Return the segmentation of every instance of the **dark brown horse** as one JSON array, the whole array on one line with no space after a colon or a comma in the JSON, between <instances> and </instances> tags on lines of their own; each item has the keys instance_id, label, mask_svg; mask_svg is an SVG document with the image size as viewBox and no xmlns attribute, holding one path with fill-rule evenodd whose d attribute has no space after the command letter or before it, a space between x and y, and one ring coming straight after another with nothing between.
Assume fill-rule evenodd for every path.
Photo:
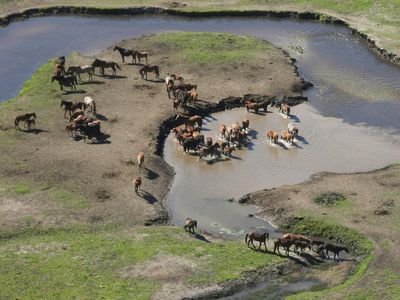
<instances>
[{"instance_id":1,"label":"dark brown horse","mask_svg":"<svg viewBox=\"0 0 400 300\"><path fill-rule=\"evenodd\" d=\"M185 222L184 229L191 234L194 234L195 232L195 230L193 229L197 228L197 221L187 217L185 220Z\"/></svg>"},{"instance_id":2,"label":"dark brown horse","mask_svg":"<svg viewBox=\"0 0 400 300\"><path fill-rule=\"evenodd\" d=\"M348 247L344 246L336 245L330 243L326 243L321 247L320 246L320 251L322 251L322 254L325 249L325 255L329 258L330 258L329 253L330 252L334 253L334 260L335 258L339 259L339 253L342 251L346 251L344 252L349 253L349 251Z\"/></svg>"},{"instance_id":3,"label":"dark brown horse","mask_svg":"<svg viewBox=\"0 0 400 300\"><path fill-rule=\"evenodd\" d=\"M25 113L27 114L22 114L17 116L15 119L15 129L20 129L19 124L21 122L25 122L30 119L32 118L35 119L37 118L36 113Z\"/></svg>"},{"instance_id":4,"label":"dark brown horse","mask_svg":"<svg viewBox=\"0 0 400 300\"><path fill-rule=\"evenodd\" d=\"M215 142L215 143L207 147L201 147L199 150L199 161L201 161L203 157L207 157L208 156L212 157L215 155L220 157L220 146L218 142Z\"/></svg>"},{"instance_id":5,"label":"dark brown horse","mask_svg":"<svg viewBox=\"0 0 400 300\"><path fill-rule=\"evenodd\" d=\"M151 66L146 66L142 67L139 71L139 73L144 80L144 77L147 81L147 74L150 73L154 72L155 74L155 78L158 79L159 77L159 66L155 65Z\"/></svg>"},{"instance_id":6,"label":"dark brown horse","mask_svg":"<svg viewBox=\"0 0 400 300\"><path fill-rule=\"evenodd\" d=\"M101 69L101 73L104 77L105 73L105 68L111 68L113 72L112 71L112 75L116 75L116 69L117 67L120 71L121 69L117 63L113 62L109 62L98 59L95 59L91 65L94 69L93 68L93 72L97 67Z\"/></svg>"},{"instance_id":7,"label":"dark brown horse","mask_svg":"<svg viewBox=\"0 0 400 300\"><path fill-rule=\"evenodd\" d=\"M131 56L132 58L132 63L136 62L135 54L135 50L131 49L127 49L117 46L115 46L113 50L114 51L118 51L120 53L122 60L123 64L125 61L125 57L127 57Z\"/></svg>"},{"instance_id":8,"label":"dark brown horse","mask_svg":"<svg viewBox=\"0 0 400 300\"><path fill-rule=\"evenodd\" d=\"M279 248L281 247L285 248L285 251L286 255L289 255L289 251L291 246L294 244L295 240L289 239L285 239L281 238L274 241L274 253L278 252L280 255L280 251Z\"/></svg>"},{"instance_id":9,"label":"dark brown horse","mask_svg":"<svg viewBox=\"0 0 400 300\"><path fill-rule=\"evenodd\" d=\"M76 77L72 75L64 76L61 75L57 76L53 76L51 82L58 81L61 90L63 90L63 86L67 86L71 88L71 90L75 90L78 83Z\"/></svg>"},{"instance_id":10,"label":"dark brown horse","mask_svg":"<svg viewBox=\"0 0 400 300\"><path fill-rule=\"evenodd\" d=\"M247 233L245 237L245 241L249 248L250 246L250 242L254 249L255 248L256 248L253 242L254 240L259 242L259 246L258 250L260 250L263 243L266 251L267 251L266 240L269 240L269 233L267 232L259 233L261 232L250 232L252 233Z\"/></svg>"}]
</instances>

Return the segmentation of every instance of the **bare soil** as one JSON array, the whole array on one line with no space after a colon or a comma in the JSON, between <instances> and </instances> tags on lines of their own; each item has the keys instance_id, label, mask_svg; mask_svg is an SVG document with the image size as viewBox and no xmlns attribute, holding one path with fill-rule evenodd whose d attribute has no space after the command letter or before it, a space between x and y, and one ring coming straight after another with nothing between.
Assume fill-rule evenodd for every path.
<instances>
[{"instance_id":1,"label":"bare soil","mask_svg":"<svg viewBox=\"0 0 400 300\"><path fill-rule=\"evenodd\" d=\"M166 213L162 206L162 199L167 192L173 176L173 171L160 156L154 155L160 123L174 114L172 104L167 95L164 80L165 74L169 72L182 75L187 83L197 83L200 99L212 102L230 96L241 96L247 93L299 95L290 91L293 85L299 85L299 79L289 58L280 50L272 47L268 52L252 54L246 62L241 60L228 64L221 63L205 64L180 64L179 59L179 48L160 43L154 36L122 41L119 45L126 48L132 48L150 52L149 64L158 64L161 69L161 79L156 81L153 74L149 74L149 80L142 79L138 72L142 65L132 65L129 57L124 65L118 52L113 52L111 47L95 56L101 59L118 62L121 67L116 76L109 76L111 70L106 68L106 76L100 76L97 69L93 81L80 84L76 93L65 92L61 99L71 101L83 101L84 96L91 95L97 102L98 117L101 121L101 130L107 138L104 143L93 143L70 139L64 131L68 122L59 106L60 100L56 98L48 116L38 111L38 128L45 130L37 134L16 132L17 144L12 147L2 147L1 159L4 164L0 171L3 178L9 183L25 183L31 187L29 192L22 194L8 193L0 202L0 217L2 228L25 226L28 218L30 224L59 225L74 223L109 223L142 224L150 220L166 219ZM139 174L135 156L140 151L145 152L145 170L140 174L143 180L142 188L138 196L134 193L132 179ZM67 66L91 64L95 57L84 57L74 53L67 61ZM1 120L5 124L13 124L13 116L9 115L9 120ZM10 205L24 209L10 209ZM87 75L83 74L81 79L86 80ZM53 89L59 89L56 81ZM17 167L23 161L23 168Z\"/></svg>"}]
</instances>

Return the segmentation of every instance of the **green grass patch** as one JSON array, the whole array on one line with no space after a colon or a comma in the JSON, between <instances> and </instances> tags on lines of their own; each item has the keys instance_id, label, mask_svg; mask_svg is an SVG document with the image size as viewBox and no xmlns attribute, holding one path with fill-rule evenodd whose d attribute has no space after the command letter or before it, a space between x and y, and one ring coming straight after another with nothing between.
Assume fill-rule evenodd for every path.
<instances>
[{"instance_id":1,"label":"green grass patch","mask_svg":"<svg viewBox=\"0 0 400 300\"><path fill-rule=\"evenodd\" d=\"M271 50L272 46L268 42L245 36L236 36L231 34L221 33L191 32L183 32L179 33L168 33L157 35L150 37L157 43L164 44L173 49L176 49L175 59L183 60L187 62L203 64L222 63L231 63L235 61L242 61L248 59L256 54Z\"/></svg>"},{"instance_id":2,"label":"green grass patch","mask_svg":"<svg viewBox=\"0 0 400 300\"><path fill-rule=\"evenodd\" d=\"M67 208L76 209L81 209L89 207L90 205L89 200L84 197L80 195L64 190L60 188L51 188L49 198L53 199L62 205Z\"/></svg>"},{"instance_id":3,"label":"green grass patch","mask_svg":"<svg viewBox=\"0 0 400 300\"><path fill-rule=\"evenodd\" d=\"M93 298L149 299L159 286L159 280L150 276L127 277L122 275L123 271L136 265L152 261L159 256L169 256L180 257L190 261L195 265L192 274L186 279L186 284L205 284L238 278L242 272L255 269L265 265L279 263L284 260L280 257L250 250L239 242L215 243L206 243L190 237L180 228L171 227L141 227L130 230L113 230L106 232L53 231L44 235L20 237L3 241L0 247L0 263L2 270L0 274L0 298L20 298L24 299L41 298L47 299L62 298Z\"/></svg>"},{"instance_id":4,"label":"green grass patch","mask_svg":"<svg viewBox=\"0 0 400 300\"><path fill-rule=\"evenodd\" d=\"M31 190L31 189L27 184L21 183L16 183L18 184L13 185L11 189L12 192L18 194L22 195L25 194L29 193Z\"/></svg>"},{"instance_id":5,"label":"green grass patch","mask_svg":"<svg viewBox=\"0 0 400 300\"><path fill-rule=\"evenodd\" d=\"M329 207L332 207L338 205L344 201L346 200L346 198L343 194L335 192L326 192L314 197L313 202L317 204Z\"/></svg>"}]
</instances>

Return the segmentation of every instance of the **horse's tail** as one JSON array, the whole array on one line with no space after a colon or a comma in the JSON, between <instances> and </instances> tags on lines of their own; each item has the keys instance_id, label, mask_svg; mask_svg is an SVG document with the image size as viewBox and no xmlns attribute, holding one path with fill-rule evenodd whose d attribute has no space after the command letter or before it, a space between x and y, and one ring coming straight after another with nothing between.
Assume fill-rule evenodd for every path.
<instances>
[{"instance_id":1,"label":"horse's tail","mask_svg":"<svg viewBox=\"0 0 400 300\"><path fill-rule=\"evenodd\" d=\"M248 242L249 233L246 233L245 239L246 245Z\"/></svg>"},{"instance_id":2,"label":"horse's tail","mask_svg":"<svg viewBox=\"0 0 400 300\"><path fill-rule=\"evenodd\" d=\"M115 62L115 66L120 70L121 70L120 66L116 63Z\"/></svg>"}]
</instances>

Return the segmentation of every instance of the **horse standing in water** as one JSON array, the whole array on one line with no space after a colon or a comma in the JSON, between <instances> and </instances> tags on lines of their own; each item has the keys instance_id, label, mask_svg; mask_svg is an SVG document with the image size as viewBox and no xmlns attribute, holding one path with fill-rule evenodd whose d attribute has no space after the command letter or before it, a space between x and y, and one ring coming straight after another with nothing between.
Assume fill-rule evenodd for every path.
<instances>
[{"instance_id":1,"label":"horse standing in water","mask_svg":"<svg viewBox=\"0 0 400 300\"><path fill-rule=\"evenodd\" d=\"M115 46L113 50L114 51L118 51L120 54L122 59L122 63L126 62L125 61L125 57L127 57L131 56L132 58L132 63L136 62L136 58L135 53L136 51L132 49L127 49L117 46Z\"/></svg>"},{"instance_id":2,"label":"horse standing in water","mask_svg":"<svg viewBox=\"0 0 400 300\"><path fill-rule=\"evenodd\" d=\"M117 63L113 62L109 62L98 59L95 59L91 65L94 69L93 68L93 72L97 66L99 68L101 69L101 73L104 77L105 73L105 68L111 68L113 72L112 71L112 75L116 75L116 69L117 67L120 71L121 69Z\"/></svg>"}]
</instances>

